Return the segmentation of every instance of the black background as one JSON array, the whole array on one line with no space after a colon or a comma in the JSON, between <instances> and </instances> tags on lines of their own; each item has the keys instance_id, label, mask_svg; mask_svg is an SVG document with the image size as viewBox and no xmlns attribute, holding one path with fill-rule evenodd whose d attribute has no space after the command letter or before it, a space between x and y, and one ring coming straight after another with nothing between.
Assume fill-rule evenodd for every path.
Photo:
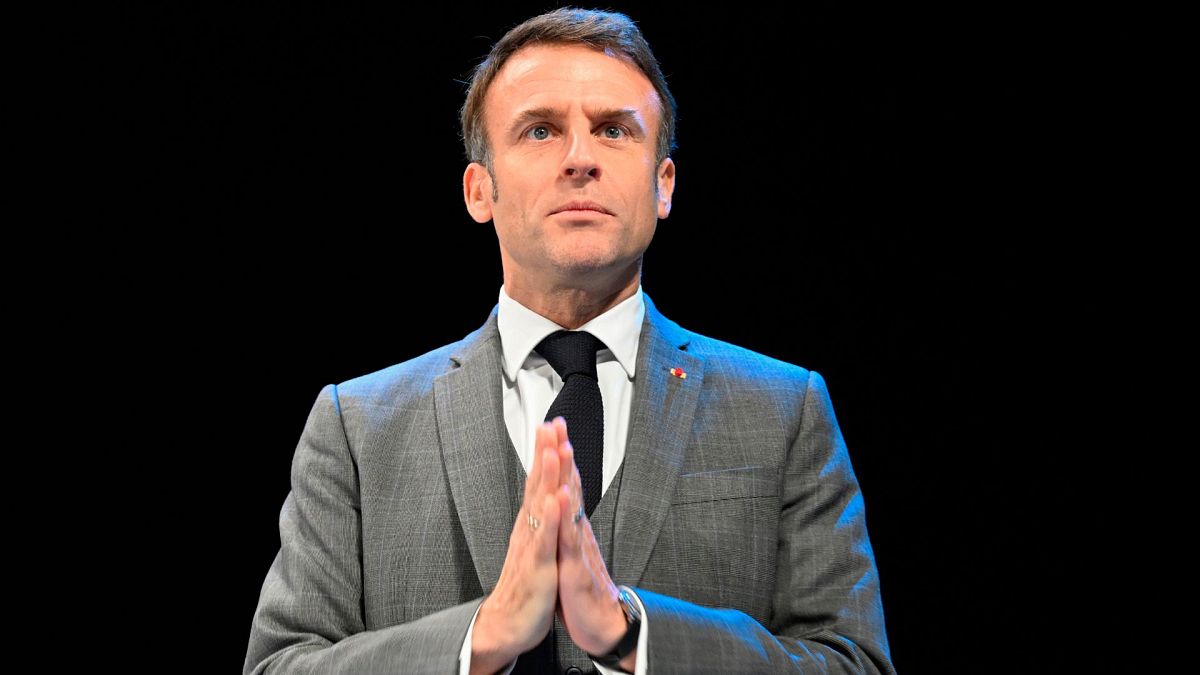
<instances>
[{"instance_id":1,"label":"black background","mask_svg":"<svg viewBox=\"0 0 1200 675\"><path fill-rule=\"evenodd\" d=\"M1103 498L1117 477L1105 458L1117 447L1107 430L1113 374L1101 364L1115 335L1113 267L1119 248L1098 226L1121 217L1127 205L1106 190L1103 168L1127 150L1114 134L1098 146L1087 141L1121 112L1119 90L1129 84L1126 29L1010 8L812 3L715 8L611 3L639 23L662 65L679 106L675 204L646 256L643 286L664 314L690 329L817 370L826 378L865 498L893 656L899 672L1043 672L1112 667L1113 657L1098 648L1118 602L1100 580L1120 572L1120 553L1105 547L1106 533L1127 525ZM147 327L134 342L173 350L171 363L142 381L177 439L160 448L184 482L153 484L145 498L183 515L162 530L176 580L194 591L189 613L215 670L241 666L258 591L279 545L277 525L296 442L319 388L419 355L478 328L495 302L502 277L493 230L469 219L461 199L463 156L456 118L470 70L505 30L554 3L358 8L301 3L257 3L235 8L152 9L126 17L136 36L103 71L111 129L104 146L138 168L114 182L113 201L127 200L128 222L151 224L150 251L136 266L138 292L166 291L167 299L141 311ZM1089 202L1074 198L1091 181Z\"/></svg>"}]
</instances>

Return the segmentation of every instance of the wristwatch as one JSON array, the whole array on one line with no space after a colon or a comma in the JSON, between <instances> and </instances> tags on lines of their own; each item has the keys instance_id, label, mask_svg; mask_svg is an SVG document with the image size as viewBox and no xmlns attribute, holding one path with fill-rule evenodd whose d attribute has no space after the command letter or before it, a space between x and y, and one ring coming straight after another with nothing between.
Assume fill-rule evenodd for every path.
<instances>
[{"instance_id":1,"label":"wristwatch","mask_svg":"<svg viewBox=\"0 0 1200 675\"><path fill-rule=\"evenodd\" d=\"M610 651L603 655L587 654L593 661L608 668L619 669L621 660L628 656L637 646L641 623L641 619L637 604L629 588L622 585L619 589L618 600L627 620L627 629L624 635Z\"/></svg>"}]
</instances>

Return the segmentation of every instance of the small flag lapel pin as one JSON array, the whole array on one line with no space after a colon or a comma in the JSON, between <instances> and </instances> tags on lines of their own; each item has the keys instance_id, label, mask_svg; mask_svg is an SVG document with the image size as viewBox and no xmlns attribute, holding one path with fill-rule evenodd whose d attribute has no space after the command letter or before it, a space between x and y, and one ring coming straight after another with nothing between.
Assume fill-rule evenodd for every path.
<instances>
[{"instance_id":1,"label":"small flag lapel pin","mask_svg":"<svg viewBox=\"0 0 1200 675\"><path fill-rule=\"evenodd\" d=\"M669 374L680 379L687 379L687 374L683 369L676 367L669 369Z\"/></svg>"}]
</instances>

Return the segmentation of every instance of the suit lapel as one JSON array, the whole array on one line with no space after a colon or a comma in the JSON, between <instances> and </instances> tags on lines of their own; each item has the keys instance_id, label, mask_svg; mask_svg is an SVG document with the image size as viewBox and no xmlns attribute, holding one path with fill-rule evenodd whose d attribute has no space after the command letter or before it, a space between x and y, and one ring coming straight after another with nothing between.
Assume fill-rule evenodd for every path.
<instances>
[{"instance_id":1,"label":"suit lapel","mask_svg":"<svg viewBox=\"0 0 1200 675\"><path fill-rule=\"evenodd\" d=\"M508 484L509 464L516 456L504 422L501 386L501 346L496 326L497 308L482 328L465 338L451 357L457 366L434 380L437 423L442 455L455 507L484 593L493 589L499 578L516 514L512 486Z\"/></svg>"},{"instance_id":2,"label":"suit lapel","mask_svg":"<svg viewBox=\"0 0 1200 675\"><path fill-rule=\"evenodd\" d=\"M692 427L704 373L704 360L683 350L689 342L688 332L659 314L649 297L644 295L646 314L639 342L639 353L629 438L627 442L613 537L613 578L617 583L636 584L640 581L667 514ZM674 368L682 369L687 378L681 378L669 373Z\"/></svg>"}]
</instances>

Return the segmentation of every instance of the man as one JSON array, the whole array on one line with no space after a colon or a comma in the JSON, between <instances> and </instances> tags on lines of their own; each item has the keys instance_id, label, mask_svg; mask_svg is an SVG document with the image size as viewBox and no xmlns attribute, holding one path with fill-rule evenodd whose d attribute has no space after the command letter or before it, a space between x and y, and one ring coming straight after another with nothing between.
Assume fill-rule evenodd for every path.
<instances>
[{"instance_id":1,"label":"man","mask_svg":"<svg viewBox=\"0 0 1200 675\"><path fill-rule=\"evenodd\" d=\"M461 341L381 371L321 391L292 462L292 488L280 519L281 549L265 581L253 624L244 672L714 672L892 672L863 501L821 376L682 329L661 315L640 288L641 263L659 218L668 217L674 185L674 104L658 65L637 28L622 14L562 9L527 21L506 34L476 71L463 112L464 138L471 161L464 175L464 199L475 221L495 223L505 277L498 304L484 325Z\"/></svg>"}]
</instances>

